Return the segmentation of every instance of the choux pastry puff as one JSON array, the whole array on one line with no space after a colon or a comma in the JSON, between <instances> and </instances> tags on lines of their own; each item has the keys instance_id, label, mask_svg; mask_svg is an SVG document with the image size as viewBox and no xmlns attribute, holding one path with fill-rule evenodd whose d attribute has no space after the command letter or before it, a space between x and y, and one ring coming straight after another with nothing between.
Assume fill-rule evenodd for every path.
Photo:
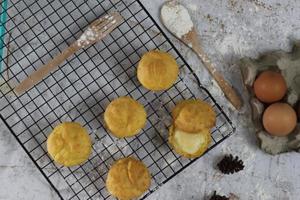
<instances>
[{"instance_id":1,"label":"choux pastry puff","mask_svg":"<svg viewBox=\"0 0 300 200\"><path fill-rule=\"evenodd\" d=\"M133 136L139 133L144 126L146 122L146 112L144 108L141 104L130 97L125 96L116 99L111 102L106 109L104 115L104 120L107 128L115 137L120 138L128 137Z\"/></svg>"},{"instance_id":2,"label":"choux pastry puff","mask_svg":"<svg viewBox=\"0 0 300 200\"><path fill-rule=\"evenodd\" d=\"M169 129L169 143L177 153L185 157L189 158L193 158L201 156L207 149L211 141L211 137L210 130L215 124L216 119L216 115L212 107L204 101L196 99L191 99L189 100L184 100L178 103L175 107L172 112L173 122Z\"/></svg>"},{"instance_id":3,"label":"choux pastry puff","mask_svg":"<svg viewBox=\"0 0 300 200\"><path fill-rule=\"evenodd\" d=\"M147 89L154 91L166 90L172 86L176 80L179 74L179 69L175 59L168 53L156 50L152 50L144 54L139 62L137 69L137 77L140 83Z\"/></svg>"},{"instance_id":4,"label":"choux pastry puff","mask_svg":"<svg viewBox=\"0 0 300 200\"><path fill-rule=\"evenodd\" d=\"M113 164L108 173L106 181L106 185L107 189L112 195L120 200L129 200L134 199L139 197L146 191L147 191L150 186L151 181L151 177L149 172L147 168L142 162L131 157L127 157L129 158L124 158L117 161Z\"/></svg>"},{"instance_id":5,"label":"choux pastry puff","mask_svg":"<svg viewBox=\"0 0 300 200\"><path fill-rule=\"evenodd\" d=\"M91 153L92 148L91 147L91 140L89 135L86 129L82 127L79 123L71 122L64 122L55 127L51 134L48 136L47 143L47 149L50 156L56 162L64 166L68 167L78 165L86 161Z\"/></svg>"}]
</instances>

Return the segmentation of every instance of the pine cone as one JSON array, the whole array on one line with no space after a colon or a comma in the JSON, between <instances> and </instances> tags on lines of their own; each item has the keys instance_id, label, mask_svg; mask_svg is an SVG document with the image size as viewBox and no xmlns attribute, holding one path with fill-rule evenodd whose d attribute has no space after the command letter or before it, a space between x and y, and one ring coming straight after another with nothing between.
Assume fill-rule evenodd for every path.
<instances>
[{"instance_id":1,"label":"pine cone","mask_svg":"<svg viewBox=\"0 0 300 200\"><path fill-rule=\"evenodd\" d=\"M221 196L216 194L216 191L214 191L214 193L212 197L211 196L210 200L229 200L229 198L225 196Z\"/></svg>"},{"instance_id":2,"label":"pine cone","mask_svg":"<svg viewBox=\"0 0 300 200\"><path fill-rule=\"evenodd\" d=\"M236 156L235 158L230 154L231 155L226 155L217 165L220 171L225 174L232 174L236 172L240 171L244 169L243 161L241 160Z\"/></svg>"}]
</instances>

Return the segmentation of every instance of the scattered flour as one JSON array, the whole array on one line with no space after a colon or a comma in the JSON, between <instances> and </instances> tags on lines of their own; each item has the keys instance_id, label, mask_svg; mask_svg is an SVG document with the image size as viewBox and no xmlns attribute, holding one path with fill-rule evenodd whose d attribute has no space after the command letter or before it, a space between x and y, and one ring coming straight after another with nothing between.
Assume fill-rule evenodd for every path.
<instances>
[{"instance_id":1,"label":"scattered flour","mask_svg":"<svg viewBox=\"0 0 300 200\"><path fill-rule=\"evenodd\" d=\"M198 9L197 5L193 4L188 4L187 7L189 9L193 12L196 12Z\"/></svg>"},{"instance_id":2,"label":"scattered flour","mask_svg":"<svg viewBox=\"0 0 300 200\"><path fill-rule=\"evenodd\" d=\"M224 96L224 94L218 85L218 84L213 78L211 82L211 83L208 87L207 89L211 92L210 93L214 95L214 97L218 97L219 98Z\"/></svg>"},{"instance_id":3,"label":"scattered flour","mask_svg":"<svg viewBox=\"0 0 300 200\"><path fill-rule=\"evenodd\" d=\"M106 33L104 33L108 28L112 28L108 26L111 25L118 23L114 15L112 14L107 14L109 15L105 15L102 19L105 19L101 22L101 20L98 25L91 26L87 28L77 41L78 46L83 47L85 47L95 42L99 37L104 35ZM108 25L101 28L101 33L99 33L100 31L96 29L100 29L96 26L100 26L100 24L103 24L105 23Z\"/></svg>"},{"instance_id":4,"label":"scattered flour","mask_svg":"<svg viewBox=\"0 0 300 200\"><path fill-rule=\"evenodd\" d=\"M186 8L179 4L171 1L164 4L161 9L161 18L163 22L164 25L175 35L180 38L184 35L188 33L193 27L193 23L189 14Z\"/></svg>"},{"instance_id":5,"label":"scattered flour","mask_svg":"<svg viewBox=\"0 0 300 200\"><path fill-rule=\"evenodd\" d=\"M233 54L234 55L241 56L239 57L247 56L250 51L252 51L252 48L248 41L238 34L231 34L226 36L217 44L219 52L223 55Z\"/></svg>"},{"instance_id":6,"label":"scattered flour","mask_svg":"<svg viewBox=\"0 0 300 200\"><path fill-rule=\"evenodd\" d=\"M91 29L93 28L88 27L77 41L78 46L86 46L90 44L90 43L96 39L97 35L94 30Z\"/></svg>"}]
</instances>

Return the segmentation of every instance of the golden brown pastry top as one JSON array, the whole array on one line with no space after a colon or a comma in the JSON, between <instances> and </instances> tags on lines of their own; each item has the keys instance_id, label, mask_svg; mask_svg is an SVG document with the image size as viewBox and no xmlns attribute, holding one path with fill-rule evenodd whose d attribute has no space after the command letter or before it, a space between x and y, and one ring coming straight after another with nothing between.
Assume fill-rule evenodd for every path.
<instances>
[{"instance_id":1,"label":"golden brown pastry top","mask_svg":"<svg viewBox=\"0 0 300 200\"><path fill-rule=\"evenodd\" d=\"M108 106L105 111L104 116L104 120L107 127L113 135L119 138L127 137L135 135L143 128L146 122L146 112L143 106L139 103L133 99L129 97L120 97L120 98L113 100Z\"/></svg>"},{"instance_id":2,"label":"golden brown pastry top","mask_svg":"<svg viewBox=\"0 0 300 200\"><path fill-rule=\"evenodd\" d=\"M124 158L117 161L113 164L108 173L106 184L108 190L111 194L119 199L124 200L129 200L140 197L150 186L151 179L150 174L146 166L140 161L130 157L128 158Z\"/></svg>"},{"instance_id":3,"label":"golden brown pastry top","mask_svg":"<svg viewBox=\"0 0 300 200\"><path fill-rule=\"evenodd\" d=\"M138 79L143 86L148 89L154 91L165 90L169 88L173 85L177 78L179 73L179 69L175 59L168 53L156 50L148 52L144 54L139 63L137 69L137 75Z\"/></svg>"},{"instance_id":4,"label":"golden brown pastry top","mask_svg":"<svg viewBox=\"0 0 300 200\"><path fill-rule=\"evenodd\" d=\"M91 140L89 135L85 128L82 127L79 123L71 122L64 122L56 127L48 137L47 142L47 148L48 152L55 162L65 166L71 166L78 165L82 163L87 160L91 152Z\"/></svg>"},{"instance_id":5,"label":"golden brown pastry top","mask_svg":"<svg viewBox=\"0 0 300 200\"><path fill-rule=\"evenodd\" d=\"M207 103L201 100L195 99L191 99L189 100L184 100L178 103L175 107L172 112L172 116L174 121L174 125L176 129L179 129L185 132L194 133L200 132L204 129L208 129L212 128L215 124L216 120L216 115L212 107Z\"/></svg>"}]
</instances>

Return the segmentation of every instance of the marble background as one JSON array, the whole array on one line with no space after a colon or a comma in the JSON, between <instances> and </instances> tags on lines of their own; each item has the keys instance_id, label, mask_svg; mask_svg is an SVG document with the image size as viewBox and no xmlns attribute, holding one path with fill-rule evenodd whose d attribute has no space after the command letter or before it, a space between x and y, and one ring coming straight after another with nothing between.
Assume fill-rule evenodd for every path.
<instances>
[{"instance_id":1,"label":"marble background","mask_svg":"<svg viewBox=\"0 0 300 200\"><path fill-rule=\"evenodd\" d=\"M259 149L249 121L249 105L246 104L241 113L233 112L231 107L225 100L219 90L209 78L208 74L194 54L170 35L169 36L179 49L200 78L202 82L211 92L231 116L237 127L237 132L223 143L211 151L163 186L148 198L155 200L203 200L215 190L220 194L231 195L232 199L251 200L298 200L300 195L300 153L290 153L274 156L267 155ZM233 63L243 56L257 57L261 52L280 49L289 51L294 40L300 39L300 1L294 0L212 0L208 1L202 0L182 0L181 3L187 6L192 15L196 27L202 40L203 47L218 67L235 86L239 86L238 90L246 101L247 95L242 85L240 73ZM51 200L58 199L55 193L4 125L1 121L0 124L0 200ZM237 155L244 160L245 170L233 175L222 175L214 168L221 156L228 153ZM164 0L154 0L150 1L142 0L144 5L159 23L159 8Z\"/></svg>"}]
</instances>

